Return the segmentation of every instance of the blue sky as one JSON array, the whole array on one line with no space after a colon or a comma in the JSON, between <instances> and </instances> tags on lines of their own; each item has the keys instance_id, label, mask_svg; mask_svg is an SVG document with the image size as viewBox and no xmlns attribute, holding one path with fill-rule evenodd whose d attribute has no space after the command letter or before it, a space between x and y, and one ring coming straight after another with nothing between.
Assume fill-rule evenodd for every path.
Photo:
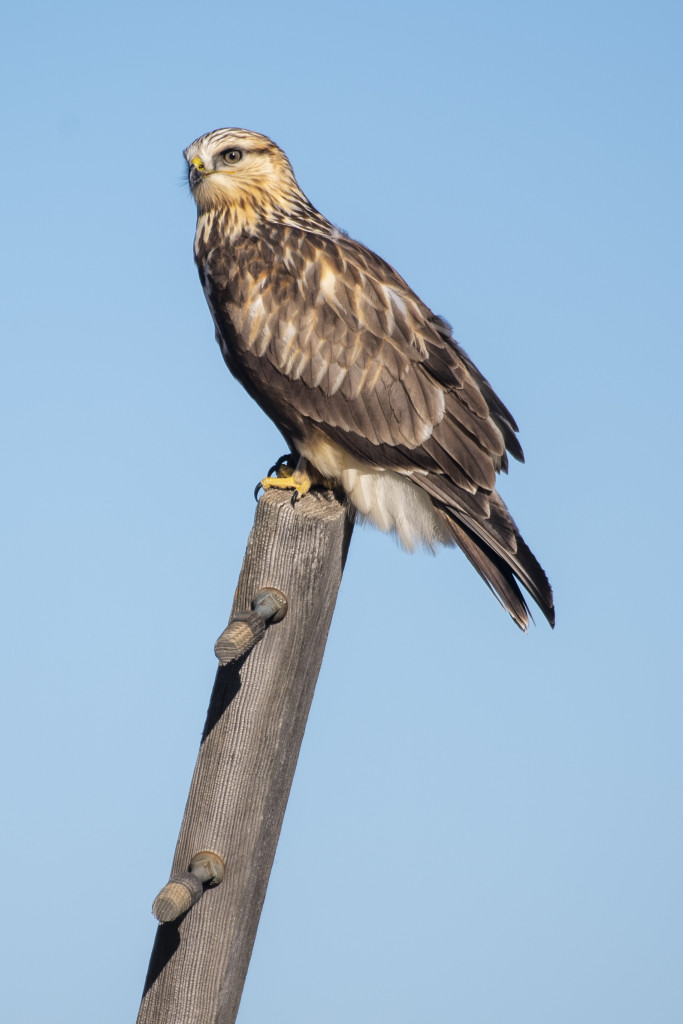
<instances>
[{"instance_id":1,"label":"blue sky","mask_svg":"<svg viewBox=\"0 0 683 1024\"><path fill-rule=\"evenodd\" d=\"M181 151L194 137L217 126L237 125L270 134L288 153L303 189L327 216L390 261L434 310L442 314L519 421L527 464L514 467L500 489L555 587L559 625L520 634L465 562L454 553L406 556L378 532L356 530L289 806L238 1022L510 1024L681 1020L681 733L679 477L681 346L681 7L675 3L283 4L130 4L108 8L67 2L60 6L29 2L5 15L0 73L5 97L0 398L5 489L2 507L4 710L2 717L5 1008L8 1020L23 1024L134 1020L154 935L150 904L168 874L214 674L213 642L225 625L254 510L252 486L283 448L279 434L233 382L222 363L192 261L194 206L185 185Z\"/></svg>"}]
</instances>

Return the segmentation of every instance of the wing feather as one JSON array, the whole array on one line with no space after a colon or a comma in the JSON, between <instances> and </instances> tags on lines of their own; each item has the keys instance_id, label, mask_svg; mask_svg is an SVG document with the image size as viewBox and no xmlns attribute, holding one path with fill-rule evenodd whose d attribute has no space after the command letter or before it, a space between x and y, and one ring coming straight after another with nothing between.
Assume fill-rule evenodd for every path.
<instances>
[{"instance_id":1,"label":"wing feather","mask_svg":"<svg viewBox=\"0 0 683 1024\"><path fill-rule=\"evenodd\" d=\"M371 444L403 445L409 450L420 447L435 432L441 447L476 486L491 487L506 446L518 458L521 452L514 436L515 422L484 379L447 333L443 322L434 317L391 268L349 239L332 239L286 228L286 261L273 252L273 237L244 239L232 255L218 248L207 258L208 295L220 336L225 319L233 324L241 356L250 353L267 359L286 380L301 380L312 391L321 390L326 399L324 420L317 425L343 431L364 429ZM306 418L319 403L310 401L297 409ZM258 376L251 385L258 389Z\"/></svg>"},{"instance_id":2,"label":"wing feather","mask_svg":"<svg viewBox=\"0 0 683 1024\"><path fill-rule=\"evenodd\" d=\"M496 472L507 469L507 454L523 461L515 420L452 336L449 326L428 309L389 265L357 243L343 236L270 224L267 231L241 236L230 250L222 245L203 255L200 271L225 358L233 372L281 429L293 449L307 446L311 435L326 437L331 444L374 472L397 473L410 479L431 498L449 533L523 629L527 620L526 605L514 577L518 578L553 622L552 596L544 573L525 544L495 488ZM377 487L355 469L343 470L355 488L361 512L373 502Z\"/></svg>"}]
</instances>

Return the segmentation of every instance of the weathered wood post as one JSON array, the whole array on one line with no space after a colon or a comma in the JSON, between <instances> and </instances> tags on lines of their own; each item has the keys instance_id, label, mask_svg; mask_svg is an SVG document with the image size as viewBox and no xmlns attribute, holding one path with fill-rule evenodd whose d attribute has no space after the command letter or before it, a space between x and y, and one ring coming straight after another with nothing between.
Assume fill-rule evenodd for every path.
<instances>
[{"instance_id":1,"label":"weathered wood post","mask_svg":"<svg viewBox=\"0 0 683 1024\"><path fill-rule=\"evenodd\" d=\"M330 625L353 526L344 509L330 492L312 492L293 506L290 493L269 490L259 502L233 604L233 625L223 652L239 653L242 639L261 640L252 651L218 670L168 885L155 902L155 914L164 921L157 931L137 1024L231 1024L235 1021L281 826ZM286 596L286 615L280 622L282 600L261 594L257 611L249 613L255 595L270 587Z\"/></svg>"}]
</instances>

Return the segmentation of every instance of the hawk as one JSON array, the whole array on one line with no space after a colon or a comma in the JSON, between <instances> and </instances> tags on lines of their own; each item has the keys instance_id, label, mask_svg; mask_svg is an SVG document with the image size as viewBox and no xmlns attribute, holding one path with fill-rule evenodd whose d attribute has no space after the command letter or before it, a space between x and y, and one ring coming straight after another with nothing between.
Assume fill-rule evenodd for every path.
<instances>
[{"instance_id":1,"label":"hawk","mask_svg":"<svg viewBox=\"0 0 683 1024\"><path fill-rule=\"evenodd\" d=\"M527 630L530 613L518 583L522 583L552 626L555 622L551 586L495 489L496 473L508 470L508 454L523 462L515 420L484 377L453 338L449 325L422 302L393 268L373 252L347 236L317 211L300 189L285 153L265 135L230 127L202 135L185 150L191 190L198 210L194 252L201 282L215 324L217 340L229 369L278 427L298 462L287 480L267 479L266 484L293 486L302 495L315 482L332 481L356 513L384 531L393 531L406 549L458 545L522 630Z\"/></svg>"}]
</instances>

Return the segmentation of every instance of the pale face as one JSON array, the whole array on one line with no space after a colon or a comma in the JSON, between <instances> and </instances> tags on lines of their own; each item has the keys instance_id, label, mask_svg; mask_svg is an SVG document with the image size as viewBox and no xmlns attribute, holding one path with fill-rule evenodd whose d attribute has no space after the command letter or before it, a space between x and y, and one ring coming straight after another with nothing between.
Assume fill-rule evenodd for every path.
<instances>
[{"instance_id":1,"label":"pale face","mask_svg":"<svg viewBox=\"0 0 683 1024\"><path fill-rule=\"evenodd\" d=\"M214 131L197 139L184 152L188 164L190 188L200 210L245 203L267 196L274 200L280 194L298 189L291 167L284 153L268 137L239 128L229 128Z\"/></svg>"}]
</instances>

